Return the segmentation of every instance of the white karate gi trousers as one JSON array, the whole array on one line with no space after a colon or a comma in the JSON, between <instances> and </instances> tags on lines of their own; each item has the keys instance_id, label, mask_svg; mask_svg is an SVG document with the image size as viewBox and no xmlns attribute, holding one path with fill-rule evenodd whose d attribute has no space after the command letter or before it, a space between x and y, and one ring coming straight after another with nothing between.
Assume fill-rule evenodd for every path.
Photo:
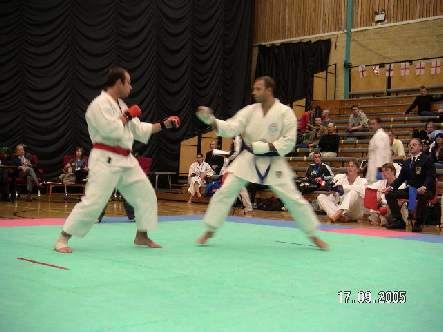
<instances>
[{"instance_id":1,"label":"white karate gi trousers","mask_svg":"<svg viewBox=\"0 0 443 332\"><path fill-rule=\"evenodd\" d=\"M244 187L240 190L239 195L240 197L243 205L244 205L245 210L251 211L253 210L252 205L247 189Z\"/></svg>"},{"instance_id":2,"label":"white karate gi trousers","mask_svg":"<svg viewBox=\"0 0 443 332\"><path fill-rule=\"evenodd\" d=\"M309 237L315 236L318 225L318 220L309 203L305 200L297 189L292 180L285 183L274 185L268 185L272 190L282 201L287 208L292 217L297 223L301 230ZM248 182L245 180L237 177L233 174L229 174L226 179L223 185L214 195L210 202L206 213L204 217L204 221L207 226L209 231L214 232L223 225L226 218L233 203L239 192Z\"/></svg>"},{"instance_id":3,"label":"white karate gi trousers","mask_svg":"<svg viewBox=\"0 0 443 332\"><path fill-rule=\"evenodd\" d=\"M107 203L114 189L116 187L130 205L134 206L137 230L142 231L154 230L157 226L157 199L153 187L138 163L132 167L120 167L114 166L95 160L94 166L89 169L89 176L85 191L85 196L83 196L81 202L76 205L67 219L63 229L64 232L79 237L84 237L94 224L94 222L100 214Z\"/></svg>"},{"instance_id":4,"label":"white karate gi trousers","mask_svg":"<svg viewBox=\"0 0 443 332\"><path fill-rule=\"evenodd\" d=\"M355 191L352 190L342 196L342 202L338 205L336 199L333 194L328 195L322 194L318 195L317 200L318 205L326 212L328 216L332 216L340 209L344 210L343 214L347 217L352 220L356 220L360 219L363 215L364 211L364 199Z\"/></svg>"}]
</instances>

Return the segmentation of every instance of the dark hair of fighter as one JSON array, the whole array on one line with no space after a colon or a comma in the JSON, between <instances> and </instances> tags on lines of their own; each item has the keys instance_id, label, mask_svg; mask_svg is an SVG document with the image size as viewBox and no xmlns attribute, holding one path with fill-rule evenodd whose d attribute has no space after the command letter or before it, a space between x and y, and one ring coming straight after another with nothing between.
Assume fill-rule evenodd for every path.
<instances>
[{"instance_id":1,"label":"dark hair of fighter","mask_svg":"<svg viewBox=\"0 0 443 332\"><path fill-rule=\"evenodd\" d=\"M254 81L256 82L260 80L263 80L264 82L265 89L271 88L272 90L272 92L274 92L275 86L275 80L268 76L263 76L258 78Z\"/></svg>"},{"instance_id":2,"label":"dark hair of fighter","mask_svg":"<svg viewBox=\"0 0 443 332\"><path fill-rule=\"evenodd\" d=\"M109 70L107 80L107 86L108 88L114 86L118 80L121 80L121 83L125 85L126 77L125 73L128 72L124 69L119 67L114 67Z\"/></svg>"}]
</instances>

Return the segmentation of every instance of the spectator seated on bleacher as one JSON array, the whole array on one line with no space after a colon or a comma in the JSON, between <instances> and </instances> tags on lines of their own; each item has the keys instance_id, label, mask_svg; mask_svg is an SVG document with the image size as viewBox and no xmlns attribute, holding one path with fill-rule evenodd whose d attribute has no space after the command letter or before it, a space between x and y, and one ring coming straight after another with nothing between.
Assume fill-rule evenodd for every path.
<instances>
[{"instance_id":1,"label":"spectator seated on bleacher","mask_svg":"<svg viewBox=\"0 0 443 332\"><path fill-rule=\"evenodd\" d=\"M302 143L299 147L306 147L313 148L317 147L318 144L322 136L326 135L327 134L327 130L325 127L321 126L321 117L315 117L315 126L312 127L312 129L309 134L309 138L307 142L306 143Z\"/></svg>"},{"instance_id":2,"label":"spectator seated on bleacher","mask_svg":"<svg viewBox=\"0 0 443 332\"><path fill-rule=\"evenodd\" d=\"M203 155L198 153L196 157L196 161L190 165L188 176L188 182L189 186L188 191L190 194L189 199L187 203L192 203L192 197L195 195L200 198L201 196L199 188L206 183L206 177L214 176L214 171L209 164L203 161Z\"/></svg>"},{"instance_id":3,"label":"spectator seated on bleacher","mask_svg":"<svg viewBox=\"0 0 443 332\"><path fill-rule=\"evenodd\" d=\"M327 126L327 134L323 135L320 140L318 144L319 149L320 147L321 156L326 158L329 157L336 157L338 153L339 141L340 141L339 137L335 132L334 126L335 128L334 122L330 122Z\"/></svg>"},{"instance_id":4,"label":"spectator seated on bleacher","mask_svg":"<svg viewBox=\"0 0 443 332\"><path fill-rule=\"evenodd\" d=\"M60 177L63 182L63 175L70 174L75 174L75 183L81 183L85 182L85 180L88 174L88 160L84 156L84 149L81 147L75 147L75 157L70 159L66 165L64 166L63 173Z\"/></svg>"},{"instance_id":5,"label":"spectator seated on bleacher","mask_svg":"<svg viewBox=\"0 0 443 332\"><path fill-rule=\"evenodd\" d=\"M36 174L37 168L34 158L30 155L25 155L24 145L18 144L15 149L16 149L16 155L11 157L11 160L14 166L18 166L15 171L15 176L19 178L26 178L27 184L27 201L32 201L31 194L34 186L37 186L39 190L44 189L44 186L38 182L38 179Z\"/></svg>"},{"instance_id":6,"label":"spectator seated on bleacher","mask_svg":"<svg viewBox=\"0 0 443 332\"><path fill-rule=\"evenodd\" d=\"M347 132L365 132L369 131L368 120L366 115L359 109L357 105L353 105L352 107L351 105L351 114L349 118L349 125L347 129Z\"/></svg>"},{"instance_id":7,"label":"spectator seated on bleacher","mask_svg":"<svg viewBox=\"0 0 443 332\"><path fill-rule=\"evenodd\" d=\"M392 217L384 194L381 193L382 190L391 185L396 178L397 171L395 166L391 163L387 163L382 166L382 179L368 186L368 188L375 189L377 190L377 210L369 210L368 208L366 213L369 214L369 219L372 225L378 226L376 225L384 226L388 224L388 221L392 221ZM406 205L402 204L401 212L404 219L407 219L408 215L408 211ZM403 184L400 188L402 189L406 186Z\"/></svg>"},{"instance_id":8,"label":"spectator seated on bleacher","mask_svg":"<svg viewBox=\"0 0 443 332\"><path fill-rule=\"evenodd\" d=\"M418 106L418 115L421 116L437 116L443 113L443 110L434 111L430 111L431 103L442 99L442 95L438 95L434 96L427 95L427 90L425 86L421 86L420 89L420 95L416 97L412 104L411 105L403 114L407 114L411 112L414 108Z\"/></svg>"},{"instance_id":9,"label":"spectator seated on bleacher","mask_svg":"<svg viewBox=\"0 0 443 332\"><path fill-rule=\"evenodd\" d=\"M312 126L314 114L315 109L311 106L307 108L298 121L298 131L303 132L310 130L310 126Z\"/></svg>"},{"instance_id":10,"label":"spectator seated on bleacher","mask_svg":"<svg viewBox=\"0 0 443 332\"><path fill-rule=\"evenodd\" d=\"M443 133L440 133L436 135L435 144L432 148L430 152L430 156L431 156L434 162L437 169L443 169Z\"/></svg>"},{"instance_id":11,"label":"spectator seated on bleacher","mask_svg":"<svg viewBox=\"0 0 443 332\"><path fill-rule=\"evenodd\" d=\"M387 130L387 133L390 141L392 157L392 161L398 163L402 163L402 162L406 157L406 156L403 144L401 140L395 138L395 133L390 129L391 130Z\"/></svg>"},{"instance_id":12,"label":"spectator seated on bleacher","mask_svg":"<svg viewBox=\"0 0 443 332\"><path fill-rule=\"evenodd\" d=\"M423 140L427 140L431 143L435 141L435 136L439 133L443 133L443 130L437 130L435 129L435 125L433 121L428 121L425 126L425 130L421 130L415 129L413 131L412 138L418 138L423 141Z\"/></svg>"},{"instance_id":13,"label":"spectator seated on bleacher","mask_svg":"<svg viewBox=\"0 0 443 332\"><path fill-rule=\"evenodd\" d=\"M333 123L333 121L330 117L330 111L328 109L324 109L326 110L323 110L321 115L322 117L322 121L321 125L326 128L328 128L327 127L329 123Z\"/></svg>"},{"instance_id":14,"label":"spectator seated on bleacher","mask_svg":"<svg viewBox=\"0 0 443 332\"><path fill-rule=\"evenodd\" d=\"M322 158L321 154L316 150L313 154L314 163L310 164L308 167L304 178L296 180L296 184L298 188L302 194L307 194L325 186L325 184L330 182L334 176L334 175L330 167L322 162Z\"/></svg>"},{"instance_id":15,"label":"spectator seated on bleacher","mask_svg":"<svg viewBox=\"0 0 443 332\"><path fill-rule=\"evenodd\" d=\"M330 194L320 194L317 198L317 203L326 213L330 221L334 222L338 221L342 222L346 222L350 220L358 220L364 215L364 192L367 184L367 180L358 176L358 170L357 161L354 159L349 160L346 174L337 174L332 181L333 185L331 187Z\"/></svg>"},{"instance_id":16,"label":"spectator seated on bleacher","mask_svg":"<svg viewBox=\"0 0 443 332\"><path fill-rule=\"evenodd\" d=\"M422 154L429 156L431 156L431 147L434 147L435 145L435 140L432 144L427 140L422 140Z\"/></svg>"},{"instance_id":17,"label":"spectator seated on bleacher","mask_svg":"<svg viewBox=\"0 0 443 332\"><path fill-rule=\"evenodd\" d=\"M404 161L402 168L399 175L392 184L382 191L386 197L394 221L387 226L388 229L405 229L406 223L401 214L397 199L408 199L410 204L409 209L415 210L415 201L417 201L416 214L417 218L412 228L412 232L421 232L421 227L422 219L425 215L427 206L427 201L434 197L436 190L435 186L436 172L435 166L432 158L421 153L422 144L419 139L414 138L409 141L409 153L411 157ZM407 181L409 189L400 189L400 186Z\"/></svg>"}]
</instances>

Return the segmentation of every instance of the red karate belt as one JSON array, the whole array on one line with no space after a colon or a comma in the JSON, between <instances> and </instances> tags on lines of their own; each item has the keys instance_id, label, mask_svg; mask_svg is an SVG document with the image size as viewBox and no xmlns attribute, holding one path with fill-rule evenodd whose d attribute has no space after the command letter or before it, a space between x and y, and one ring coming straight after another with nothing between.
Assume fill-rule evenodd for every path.
<instances>
[{"instance_id":1,"label":"red karate belt","mask_svg":"<svg viewBox=\"0 0 443 332\"><path fill-rule=\"evenodd\" d=\"M118 146L110 146L105 144L99 143L95 143L94 145L93 143L93 148L105 150L111 152L122 155L126 157L130 154L132 150L128 149L124 149Z\"/></svg>"}]
</instances>

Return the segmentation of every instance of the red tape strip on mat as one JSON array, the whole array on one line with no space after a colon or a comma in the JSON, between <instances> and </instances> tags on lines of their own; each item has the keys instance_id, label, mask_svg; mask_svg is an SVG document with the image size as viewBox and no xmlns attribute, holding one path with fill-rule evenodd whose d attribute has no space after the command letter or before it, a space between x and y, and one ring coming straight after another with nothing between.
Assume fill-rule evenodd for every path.
<instances>
[{"instance_id":1,"label":"red tape strip on mat","mask_svg":"<svg viewBox=\"0 0 443 332\"><path fill-rule=\"evenodd\" d=\"M49 264L38 262L33 260L29 260L24 258L18 258L16 259L21 260L29 262L38 264L47 266L56 268L66 270L70 270L70 269L63 267L61 267Z\"/></svg>"}]
</instances>

